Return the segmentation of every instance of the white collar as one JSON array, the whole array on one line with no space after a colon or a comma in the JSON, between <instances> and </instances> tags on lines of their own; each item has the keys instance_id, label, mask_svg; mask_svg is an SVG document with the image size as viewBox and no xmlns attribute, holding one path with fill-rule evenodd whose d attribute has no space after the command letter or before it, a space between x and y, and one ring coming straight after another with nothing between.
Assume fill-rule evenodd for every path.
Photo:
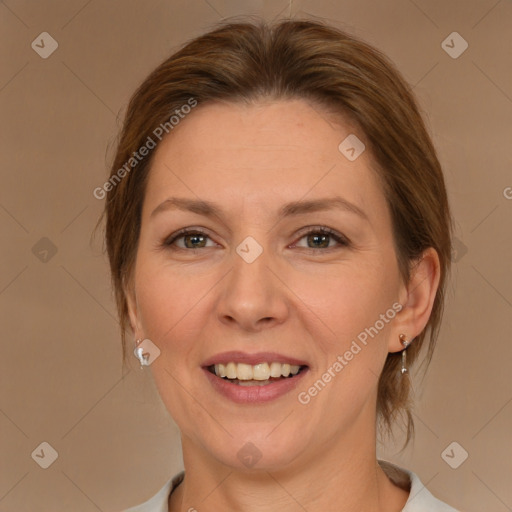
<instances>
[{"instance_id":1,"label":"white collar","mask_svg":"<svg viewBox=\"0 0 512 512\"><path fill-rule=\"evenodd\" d=\"M390 479L397 485L405 490L409 491L409 497L404 507L401 512L458 512L457 510L435 498L422 483L418 476L413 472L398 466L388 461L378 459L378 463ZM186 472L183 470L167 481L163 487L151 498L147 501L135 507L125 510L125 512L168 512L168 499L170 494L183 480Z\"/></svg>"}]
</instances>

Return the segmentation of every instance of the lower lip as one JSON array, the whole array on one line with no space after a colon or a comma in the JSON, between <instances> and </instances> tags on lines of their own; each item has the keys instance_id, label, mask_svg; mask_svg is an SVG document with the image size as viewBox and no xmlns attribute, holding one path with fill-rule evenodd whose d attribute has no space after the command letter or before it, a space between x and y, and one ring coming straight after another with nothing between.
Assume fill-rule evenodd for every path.
<instances>
[{"instance_id":1,"label":"lower lip","mask_svg":"<svg viewBox=\"0 0 512 512\"><path fill-rule=\"evenodd\" d=\"M225 397L239 404L259 404L268 402L276 399L295 389L309 369L305 368L292 378L284 378L265 385L242 386L231 383L222 378L215 375L205 368L203 369L213 388Z\"/></svg>"}]
</instances>

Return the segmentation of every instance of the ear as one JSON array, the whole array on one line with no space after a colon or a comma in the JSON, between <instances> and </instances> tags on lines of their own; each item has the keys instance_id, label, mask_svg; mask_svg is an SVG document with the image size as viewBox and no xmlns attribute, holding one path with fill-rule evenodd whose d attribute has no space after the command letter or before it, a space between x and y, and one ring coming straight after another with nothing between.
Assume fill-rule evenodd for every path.
<instances>
[{"instance_id":1,"label":"ear","mask_svg":"<svg viewBox=\"0 0 512 512\"><path fill-rule=\"evenodd\" d=\"M142 329L141 329L138 311L138 304L134 286L131 281L123 285L123 289L126 299L129 318L130 322L130 326L135 337L135 338L139 338L142 333Z\"/></svg>"},{"instance_id":2,"label":"ear","mask_svg":"<svg viewBox=\"0 0 512 512\"><path fill-rule=\"evenodd\" d=\"M420 257L414 264L411 269L409 282L403 284L400 290L400 303L403 307L395 317L393 328L393 333L388 343L388 352L398 352L404 348L399 339L399 334L404 334L408 342L419 335L424 329L430 317L440 279L440 270L439 257L436 250L431 247L424 251Z\"/></svg>"}]
</instances>

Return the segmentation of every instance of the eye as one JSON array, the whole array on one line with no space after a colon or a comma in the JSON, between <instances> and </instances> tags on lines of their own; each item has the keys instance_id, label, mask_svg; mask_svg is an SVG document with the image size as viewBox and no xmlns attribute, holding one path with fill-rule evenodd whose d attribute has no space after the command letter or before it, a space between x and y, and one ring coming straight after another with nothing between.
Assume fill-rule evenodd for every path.
<instances>
[{"instance_id":1,"label":"eye","mask_svg":"<svg viewBox=\"0 0 512 512\"><path fill-rule=\"evenodd\" d=\"M162 245L167 247L171 246L175 246L179 249L197 249L206 248L206 241L209 237L206 233L200 230L196 229L183 229L164 241ZM182 239L184 240L184 246L177 245L176 242Z\"/></svg>"},{"instance_id":2,"label":"eye","mask_svg":"<svg viewBox=\"0 0 512 512\"><path fill-rule=\"evenodd\" d=\"M317 226L302 234L299 240L306 239L307 246L305 247L293 243L293 247L300 247L316 253L320 250L330 250L336 248L336 244L332 245L331 242L336 242L338 246L346 247L350 245L349 239L329 228L322 226ZM175 248L176 250L201 249L211 247L206 245L209 238L209 234L199 229L195 229L185 228L172 235L162 242L162 246ZM183 246L177 243L183 239Z\"/></svg>"},{"instance_id":3,"label":"eye","mask_svg":"<svg viewBox=\"0 0 512 512\"><path fill-rule=\"evenodd\" d=\"M306 238L307 247L301 246L318 253L318 249L331 249L336 248L336 245L329 245L332 241L336 242L339 246L349 246L350 244L347 238L331 229L323 226L318 226L308 231L301 236L300 240ZM293 246L297 246L296 242Z\"/></svg>"}]
</instances>

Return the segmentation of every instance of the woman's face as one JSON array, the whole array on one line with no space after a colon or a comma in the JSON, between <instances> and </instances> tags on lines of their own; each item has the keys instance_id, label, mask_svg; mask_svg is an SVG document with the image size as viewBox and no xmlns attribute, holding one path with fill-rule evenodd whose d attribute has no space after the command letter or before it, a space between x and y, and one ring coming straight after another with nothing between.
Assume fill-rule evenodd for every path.
<instances>
[{"instance_id":1,"label":"woman's face","mask_svg":"<svg viewBox=\"0 0 512 512\"><path fill-rule=\"evenodd\" d=\"M336 440L356 442L374 435L377 382L388 352L397 342L396 311L404 294L393 243L390 214L368 151L350 150L352 138L339 150L340 143L351 133L364 142L364 135L346 124L335 124L325 111L302 100L247 104L200 104L156 149L147 187L133 283L134 295L129 298L130 314L137 338L149 338L161 351L150 367L163 401L183 434L184 450L198 450L204 456L233 467L249 467L257 460L258 467L273 469L299 465L333 446ZM264 363L256 368L229 365L239 375L266 378L268 369L287 371L287 367L270 363L291 363L305 367L293 378L270 379L270 384L245 386L214 375L207 367L213 363ZM201 202L211 203L219 212L213 216ZM193 233L186 236L173 236L185 227ZM186 199L177 208L169 199ZM334 234L322 234L321 227L330 229Z\"/></svg>"}]
</instances>

